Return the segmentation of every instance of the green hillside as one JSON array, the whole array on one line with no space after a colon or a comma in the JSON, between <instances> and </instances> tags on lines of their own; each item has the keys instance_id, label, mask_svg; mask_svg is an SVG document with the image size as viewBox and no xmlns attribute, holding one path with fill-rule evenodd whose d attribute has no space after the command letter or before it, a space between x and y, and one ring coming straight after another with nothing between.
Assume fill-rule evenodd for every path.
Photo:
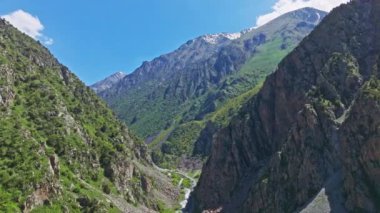
<instances>
[{"instance_id":1,"label":"green hillside","mask_svg":"<svg viewBox=\"0 0 380 213\"><path fill-rule=\"evenodd\" d=\"M144 144L129 133L128 129L116 119L114 115L98 97L65 67L58 62L42 45L18 31L10 25L1 20L0 25L0 197L0 212L34 211L39 212L76 212L81 211L85 212L102 211L119 212L129 210L138 212L148 208L158 210L158 198L163 199L170 206L175 205L176 200L171 200L163 191L171 189L175 195L176 188L164 177L152 167Z\"/></svg>"}]
</instances>

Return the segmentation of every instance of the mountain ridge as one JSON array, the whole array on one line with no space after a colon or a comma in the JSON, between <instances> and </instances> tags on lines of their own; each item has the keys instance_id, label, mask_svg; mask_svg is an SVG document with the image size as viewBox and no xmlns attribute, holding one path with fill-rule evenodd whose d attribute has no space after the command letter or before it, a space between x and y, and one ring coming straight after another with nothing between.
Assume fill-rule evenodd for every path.
<instances>
[{"instance_id":1,"label":"mountain ridge","mask_svg":"<svg viewBox=\"0 0 380 213\"><path fill-rule=\"evenodd\" d=\"M157 59L158 59L162 56L167 56L173 53L182 49L188 48L191 45L195 43L200 43L203 41L212 41L207 43L209 43L213 44L215 46L223 45L229 41L232 41L240 38L241 37L254 31L258 28L256 27L251 27L253 28L248 28L236 33L227 33L227 32L211 34L207 34L199 36L193 39L191 39L186 42L178 48L173 51L169 53L164 54L158 57L157 57L151 61L150 62L152 62ZM289 12L283 15L283 16L290 15L301 17L304 12L307 11L306 16L309 12L309 15L314 12L319 15L319 18L323 18L320 16L323 16L327 14L327 12L310 7L304 7L306 8L297 9L299 10ZM126 75L132 75L141 68L141 66L138 68L133 72ZM279 17L269 22L272 23L282 18L280 17ZM92 87L97 84L101 83L103 81L99 81L91 85L90 87ZM149 63L149 62L150 61L146 61L141 65L144 66L144 64ZM193 49L196 47L190 47ZM317 20L314 22L318 22ZM114 74L110 76L110 77L114 75ZM218 42L216 41L221 40ZM138 74L141 75L143 74Z\"/></svg>"},{"instance_id":2,"label":"mountain ridge","mask_svg":"<svg viewBox=\"0 0 380 213\"><path fill-rule=\"evenodd\" d=\"M199 143L209 147L210 141L203 141L212 137L212 132L219 128L220 124L214 125L213 131L202 130L213 125L206 125L210 118L224 123L247 98L248 94L253 95L253 89L257 86L273 71L284 56L296 46L315 26L327 13L314 9L307 8L288 13L259 28L247 30L232 40L225 37L226 34L218 34L214 35L220 43L208 42L202 36L189 41L173 52L159 57L150 62L146 62L133 73L128 75L111 88L98 94L105 100L121 119L127 123L140 137L144 138L154 150L153 159L158 165L167 167L166 163L180 163L182 155L198 158L198 151L193 152L193 144L198 144L197 150L202 149ZM219 114L215 111L223 108L224 112ZM230 102L232 99L240 101L234 104ZM213 112L221 116L212 116ZM222 107L228 103L229 107ZM241 94L245 97L238 98Z\"/></svg>"},{"instance_id":3,"label":"mountain ridge","mask_svg":"<svg viewBox=\"0 0 380 213\"><path fill-rule=\"evenodd\" d=\"M123 72L119 71L121 72L117 72L108 77L103 80L100 81L90 86L90 88L91 88L97 93L101 92L112 87L113 85L117 83L124 78L127 74Z\"/></svg>"}]
</instances>

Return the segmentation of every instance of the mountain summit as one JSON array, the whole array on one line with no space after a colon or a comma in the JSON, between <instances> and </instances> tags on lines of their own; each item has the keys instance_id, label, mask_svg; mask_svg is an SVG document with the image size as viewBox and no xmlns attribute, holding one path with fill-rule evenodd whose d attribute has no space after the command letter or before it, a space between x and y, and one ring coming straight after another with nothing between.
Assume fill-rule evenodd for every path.
<instances>
[{"instance_id":1,"label":"mountain summit","mask_svg":"<svg viewBox=\"0 0 380 213\"><path fill-rule=\"evenodd\" d=\"M117 72L103 80L96 83L90 86L95 92L99 93L110 88L114 85L116 84L126 76L126 73L122 72Z\"/></svg>"}]
</instances>

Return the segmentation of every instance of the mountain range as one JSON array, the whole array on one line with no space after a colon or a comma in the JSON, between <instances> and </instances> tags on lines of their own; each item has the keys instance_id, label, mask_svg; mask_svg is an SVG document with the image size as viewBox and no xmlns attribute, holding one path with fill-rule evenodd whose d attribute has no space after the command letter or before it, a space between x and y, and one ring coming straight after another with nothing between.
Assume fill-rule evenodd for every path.
<instances>
[{"instance_id":1,"label":"mountain range","mask_svg":"<svg viewBox=\"0 0 380 213\"><path fill-rule=\"evenodd\" d=\"M261 27L248 29L238 33L229 34L223 33L211 35L205 35L189 41L173 52L161 56L149 62L145 62L132 73L113 81L114 76L96 84L92 87L109 105L120 119L124 121L139 137L144 138L149 145L154 151L152 156L155 163L161 166L168 167L200 168L201 164L199 160L207 156L210 152L212 135L218 129L224 126L246 99L256 93L267 75L273 71L284 56L288 53L307 35L318 25L327 13L311 8L304 8L284 15ZM100 91L99 86L109 88Z\"/></svg>"},{"instance_id":2,"label":"mountain range","mask_svg":"<svg viewBox=\"0 0 380 213\"><path fill-rule=\"evenodd\" d=\"M144 63L131 74L119 72L88 88L68 68L60 63L42 44L18 30L5 20L0 19L0 212L105 212L162 213L187 212L191 213L280 212L380 212L380 0L353 0L328 13L309 7L287 13L261 27L248 29L238 33L224 33L201 36L187 42L174 51Z\"/></svg>"}]
</instances>

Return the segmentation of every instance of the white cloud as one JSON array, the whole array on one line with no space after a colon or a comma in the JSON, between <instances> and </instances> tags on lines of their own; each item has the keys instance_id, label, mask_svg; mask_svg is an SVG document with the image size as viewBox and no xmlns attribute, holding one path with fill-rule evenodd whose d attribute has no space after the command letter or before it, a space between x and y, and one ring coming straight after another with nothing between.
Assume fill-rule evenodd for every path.
<instances>
[{"instance_id":1,"label":"white cloud","mask_svg":"<svg viewBox=\"0 0 380 213\"><path fill-rule=\"evenodd\" d=\"M53 40L53 39L46 36L41 32L45 29L43 25L40 21L38 17L32 15L22 10L18 10L8 14L0 17L6 20L19 30L24 33L36 40L39 40L46 45L52 45L54 41Z\"/></svg>"},{"instance_id":2,"label":"white cloud","mask_svg":"<svg viewBox=\"0 0 380 213\"><path fill-rule=\"evenodd\" d=\"M350 1L351 0L278 0L272 8L273 10L272 12L258 17L256 25L257 25L257 27L261 26L282 15L288 12L292 11L306 7L312 7L321 10L329 12L330 11L334 8L344 3L346 3Z\"/></svg>"}]
</instances>

